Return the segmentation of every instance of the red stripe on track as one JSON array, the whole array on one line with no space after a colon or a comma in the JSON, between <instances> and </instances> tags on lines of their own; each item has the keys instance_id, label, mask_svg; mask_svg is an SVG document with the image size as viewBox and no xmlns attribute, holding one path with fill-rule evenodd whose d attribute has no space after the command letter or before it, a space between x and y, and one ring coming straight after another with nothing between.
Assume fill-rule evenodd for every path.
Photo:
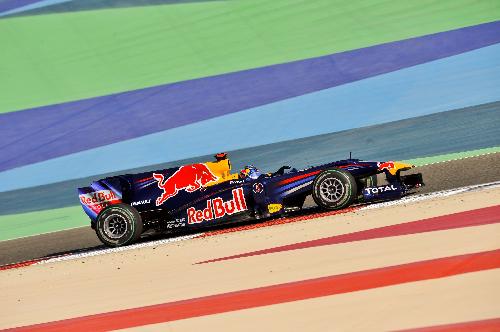
<instances>
[{"instance_id":1,"label":"red stripe on track","mask_svg":"<svg viewBox=\"0 0 500 332\"><path fill-rule=\"evenodd\" d=\"M406 283L439 278L479 271L500 268L500 250L496 250L416 262L394 266L330 276L245 290L143 307L87 316L23 327L16 329L22 331L106 331L166 322L245 309L309 299Z\"/></svg>"},{"instance_id":2,"label":"red stripe on track","mask_svg":"<svg viewBox=\"0 0 500 332\"><path fill-rule=\"evenodd\" d=\"M0 266L0 271L4 270L13 269L29 266L37 263L44 260L45 259L34 259L36 260L32 260L15 263L6 265Z\"/></svg>"},{"instance_id":3,"label":"red stripe on track","mask_svg":"<svg viewBox=\"0 0 500 332\"><path fill-rule=\"evenodd\" d=\"M247 230L255 229L263 227L267 227L275 225L284 224L328 216L347 213L352 212L359 209L359 207L351 207L342 210L334 211L330 211L295 217L289 218L284 218L276 219L256 224L252 224L241 226L233 227L225 229L210 231L200 234L199 238L218 235L242 231ZM67 254L50 256L38 259L31 260L0 266L0 271L5 270L24 267L32 265L42 261L48 260L54 258L70 255L73 253L69 253Z\"/></svg>"},{"instance_id":4,"label":"red stripe on track","mask_svg":"<svg viewBox=\"0 0 500 332\"><path fill-rule=\"evenodd\" d=\"M260 250L229 256L209 260L196 263L201 264L221 261L246 257L308 248L374 239L388 237L398 236L429 232L490 224L500 222L500 205L495 206L442 216L410 222L350 233L292 244Z\"/></svg>"},{"instance_id":5,"label":"red stripe on track","mask_svg":"<svg viewBox=\"0 0 500 332\"><path fill-rule=\"evenodd\" d=\"M480 320L479 321L463 322L454 324L440 325L420 328L404 330L399 332L467 332L471 331L480 332L491 332L500 331L500 318L494 318L496 319Z\"/></svg>"},{"instance_id":6,"label":"red stripe on track","mask_svg":"<svg viewBox=\"0 0 500 332\"><path fill-rule=\"evenodd\" d=\"M274 219L260 223L252 224L241 226L233 227L225 229L210 231L208 231L200 235L200 237L205 237L218 235L248 230L271 226L275 225L291 223L306 220L314 219L327 216L332 216L334 215L347 213L359 210L359 207L350 207L340 210L323 212L295 217L282 218L278 219Z\"/></svg>"}]
</instances>

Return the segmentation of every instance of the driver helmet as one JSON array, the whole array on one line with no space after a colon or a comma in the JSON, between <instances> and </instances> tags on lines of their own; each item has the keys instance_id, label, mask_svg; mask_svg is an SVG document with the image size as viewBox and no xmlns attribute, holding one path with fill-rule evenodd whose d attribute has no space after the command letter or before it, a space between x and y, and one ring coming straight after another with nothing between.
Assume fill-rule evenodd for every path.
<instances>
[{"instance_id":1,"label":"driver helmet","mask_svg":"<svg viewBox=\"0 0 500 332\"><path fill-rule=\"evenodd\" d=\"M252 179L252 180L256 179L262 174L260 170L254 166L252 165L247 165L249 166L245 166L240 172L240 178L245 179Z\"/></svg>"}]
</instances>

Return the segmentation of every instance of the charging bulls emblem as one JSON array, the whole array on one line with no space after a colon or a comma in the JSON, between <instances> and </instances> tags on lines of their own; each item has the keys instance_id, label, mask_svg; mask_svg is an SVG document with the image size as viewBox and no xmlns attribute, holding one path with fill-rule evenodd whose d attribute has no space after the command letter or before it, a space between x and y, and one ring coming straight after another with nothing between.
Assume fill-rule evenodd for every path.
<instances>
[{"instance_id":1,"label":"charging bulls emblem","mask_svg":"<svg viewBox=\"0 0 500 332\"><path fill-rule=\"evenodd\" d=\"M380 171L385 170L390 171L390 170L395 168L395 165L393 161L386 161L388 162L377 163L379 164L378 168Z\"/></svg>"},{"instance_id":2,"label":"charging bulls emblem","mask_svg":"<svg viewBox=\"0 0 500 332\"><path fill-rule=\"evenodd\" d=\"M202 163L182 166L166 180L164 174L153 173L153 178L158 181L157 185L164 193L156 199L156 207L162 204L168 199L177 195L180 190L184 190L187 192L193 192L200 189L209 183L218 180L218 177L214 175L206 165Z\"/></svg>"}]
</instances>

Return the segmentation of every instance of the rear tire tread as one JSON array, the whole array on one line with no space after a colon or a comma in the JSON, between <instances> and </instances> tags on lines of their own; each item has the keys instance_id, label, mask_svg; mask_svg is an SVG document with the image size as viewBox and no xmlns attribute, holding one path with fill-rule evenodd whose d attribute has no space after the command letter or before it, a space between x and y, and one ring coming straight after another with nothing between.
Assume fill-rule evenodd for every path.
<instances>
[{"instance_id":1,"label":"rear tire tread","mask_svg":"<svg viewBox=\"0 0 500 332\"><path fill-rule=\"evenodd\" d=\"M121 203L117 204L111 205L102 210L99 214L96 221L96 234L103 244L110 247L117 247L131 244L135 242L140 238L143 229L143 225L141 217L138 211L128 204ZM104 230L104 221L110 214L115 214L122 217L126 220L128 227L128 231L121 237L117 239L113 239L107 236Z\"/></svg>"}]
</instances>

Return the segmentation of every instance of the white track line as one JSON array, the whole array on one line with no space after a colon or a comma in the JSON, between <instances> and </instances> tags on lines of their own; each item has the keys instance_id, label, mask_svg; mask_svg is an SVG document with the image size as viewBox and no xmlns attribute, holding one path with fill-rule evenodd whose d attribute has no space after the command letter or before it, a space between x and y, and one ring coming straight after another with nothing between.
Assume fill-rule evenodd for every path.
<instances>
[{"instance_id":1,"label":"white track line","mask_svg":"<svg viewBox=\"0 0 500 332\"><path fill-rule=\"evenodd\" d=\"M72 260L101 255L133 250L140 248L150 247L175 242L183 241L196 238L201 236L205 233L196 234L147 242L122 247L105 249L100 249L64 256L51 258L38 262L32 265L38 265L56 262ZM485 190L500 187L500 181L498 181L489 183L469 186L448 190L424 194L405 197L399 200L372 204L361 207L360 210L365 210L382 208L392 206L400 205L438 198L442 197L446 197L466 192Z\"/></svg>"},{"instance_id":2,"label":"white track line","mask_svg":"<svg viewBox=\"0 0 500 332\"><path fill-rule=\"evenodd\" d=\"M86 252L79 253L75 254L71 254L66 256L56 257L41 261L32 265L37 265L50 263L77 259L95 256L126 251L133 250L140 248L150 247L164 244L169 243L183 241L195 238L203 235L203 233L193 234L194 235L181 236L172 238L153 241L135 244L127 246L115 248L102 249L98 249Z\"/></svg>"}]
</instances>

